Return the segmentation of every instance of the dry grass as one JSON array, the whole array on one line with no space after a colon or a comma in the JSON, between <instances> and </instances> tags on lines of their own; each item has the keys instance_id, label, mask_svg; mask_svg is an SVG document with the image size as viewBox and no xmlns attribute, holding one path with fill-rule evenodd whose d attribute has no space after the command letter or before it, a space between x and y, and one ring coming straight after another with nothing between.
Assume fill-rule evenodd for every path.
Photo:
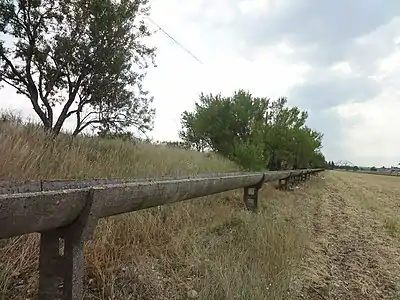
<instances>
[{"instance_id":1,"label":"dry grass","mask_svg":"<svg viewBox=\"0 0 400 300\"><path fill-rule=\"evenodd\" d=\"M244 210L239 191L171 205L165 223L157 208L101 220L92 239L86 243L86 284L85 299L288 299L291 279L301 259L308 238L309 209L314 209L315 197L306 198L306 191L321 190L323 182L317 181L310 188L308 184L292 193L283 193L267 185L263 192L264 198L262 213L255 215ZM93 138L81 138L73 140L65 136L50 141L36 126L22 127L3 121L0 125L0 152L2 156L1 180L49 178L67 178L156 177L166 175L188 175L200 173L234 171L238 169L235 165L217 156L163 147ZM38 234L31 234L0 242L0 299L34 299L37 287Z\"/></svg>"},{"instance_id":2,"label":"dry grass","mask_svg":"<svg viewBox=\"0 0 400 300\"><path fill-rule=\"evenodd\" d=\"M101 220L92 239L86 243L85 299L257 299L400 299L400 205L400 178L395 177L341 172L326 172L324 177L316 179L290 192L281 192L268 185L264 187L261 213L253 214L244 210L240 190L168 206L166 221L158 209L152 209ZM73 140L66 135L50 141L36 126L22 126L0 121L0 152L3 156L0 180L51 178L72 178L155 177L166 175L191 175L200 173L237 171L235 165L217 156L164 147L113 140L102 140L94 138L81 138ZM37 285L38 234L32 234L0 241L0 299L34 299Z\"/></svg>"},{"instance_id":3,"label":"dry grass","mask_svg":"<svg viewBox=\"0 0 400 300\"><path fill-rule=\"evenodd\" d=\"M340 172L328 172L326 176L326 190L321 196L320 202L313 223L313 233L304 264L304 276L298 285L300 299L400 299L400 259L399 220L400 178L396 177Z\"/></svg>"}]
</instances>

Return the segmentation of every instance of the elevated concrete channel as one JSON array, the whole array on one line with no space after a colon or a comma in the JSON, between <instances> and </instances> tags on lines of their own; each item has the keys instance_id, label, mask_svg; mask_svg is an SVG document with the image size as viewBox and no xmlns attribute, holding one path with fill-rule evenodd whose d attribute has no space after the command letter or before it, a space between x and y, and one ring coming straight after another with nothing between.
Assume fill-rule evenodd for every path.
<instances>
[{"instance_id":1,"label":"elevated concrete channel","mask_svg":"<svg viewBox=\"0 0 400 300\"><path fill-rule=\"evenodd\" d=\"M265 172L209 174L192 177L179 178L115 179L59 180L45 180L18 182L0 182L0 239L36 232L41 233L39 268L39 300L78 300L82 299L84 262L83 255L84 241L90 238L100 218L106 217L200 197L241 188L245 189L243 197L246 208L254 212L258 211L259 190L265 182L279 181L279 188L288 190L288 185L309 179L311 175L323 171L323 169L303 169L296 170Z\"/></svg>"}]
</instances>

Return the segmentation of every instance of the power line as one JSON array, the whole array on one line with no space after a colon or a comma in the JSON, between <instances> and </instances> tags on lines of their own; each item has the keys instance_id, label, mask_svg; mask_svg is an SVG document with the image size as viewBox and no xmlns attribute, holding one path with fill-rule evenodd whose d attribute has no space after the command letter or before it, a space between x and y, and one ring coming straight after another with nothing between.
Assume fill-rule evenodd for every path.
<instances>
[{"instance_id":1,"label":"power line","mask_svg":"<svg viewBox=\"0 0 400 300\"><path fill-rule=\"evenodd\" d=\"M153 20L148 16L143 16L145 17L156 26L160 30L165 34L175 43L185 51L197 61L201 64L203 64L203 62L189 50L185 47L179 42L171 35L159 25Z\"/></svg>"}]
</instances>

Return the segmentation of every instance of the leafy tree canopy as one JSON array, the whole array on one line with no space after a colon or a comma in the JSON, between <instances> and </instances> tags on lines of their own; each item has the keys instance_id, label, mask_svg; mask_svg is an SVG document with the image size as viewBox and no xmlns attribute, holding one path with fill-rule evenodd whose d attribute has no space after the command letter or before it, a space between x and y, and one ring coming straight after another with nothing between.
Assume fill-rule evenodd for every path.
<instances>
[{"instance_id":1,"label":"leafy tree canopy","mask_svg":"<svg viewBox=\"0 0 400 300\"><path fill-rule=\"evenodd\" d=\"M221 154L238 163L247 169L263 169L267 167L271 170L291 168L326 167L325 157L320 151L322 144L322 134L306 126L307 113L296 107L287 107L287 98L280 98L274 101L268 98L253 97L250 93L240 89L231 97L209 94L210 95L201 94L193 112L184 111L181 118L182 128L180 136L184 143L198 150L210 149Z\"/></svg>"},{"instance_id":2,"label":"leafy tree canopy","mask_svg":"<svg viewBox=\"0 0 400 300\"><path fill-rule=\"evenodd\" d=\"M149 12L148 0L28 0L0 0L0 83L7 84L15 88L18 93L27 96L45 128L55 134L59 133L67 119L73 118L76 124L74 134L76 135L89 126L95 126L102 132L118 132L132 125L144 133L153 127L154 110L150 106L152 99L140 84L145 76L145 70L154 59L155 49L144 45L142 40L152 34L143 22L136 19L139 14L145 15ZM56 118L55 107L60 107L61 111Z\"/></svg>"}]
</instances>

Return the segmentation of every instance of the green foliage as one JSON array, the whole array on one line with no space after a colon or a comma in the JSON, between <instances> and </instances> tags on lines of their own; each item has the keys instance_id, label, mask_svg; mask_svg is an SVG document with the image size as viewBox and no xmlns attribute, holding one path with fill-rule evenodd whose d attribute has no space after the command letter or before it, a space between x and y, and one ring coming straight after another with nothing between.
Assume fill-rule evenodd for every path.
<instances>
[{"instance_id":1,"label":"green foliage","mask_svg":"<svg viewBox=\"0 0 400 300\"><path fill-rule=\"evenodd\" d=\"M137 20L138 14L148 14L148 0L95 0L91 1L79 0L44 0L40 1L28 0L0 0L0 83L8 84L30 100L34 110L47 130L55 134L59 133L67 119L76 120L75 135L90 126L99 128L103 132L121 132L125 128L133 126L143 133L153 127L154 110L150 107L152 99L142 87L141 83L145 75L145 70L154 58L155 49L146 46L140 41L152 34L143 22ZM61 106L61 112L56 119L54 107Z\"/></svg>"},{"instance_id":2,"label":"green foliage","mask_svg":"<svg viewBox=\"0 0 400 300\"><path fill-rule=\"evenodd\" d=\"M309 128L305 125L308 114L297 107L287 107L287 98L280 98L275 101L265 98L254 97L248 92L239 89L232 97L223 97L219 95L207 95L201 94L193 112L184 112L181 119L182 127L180 135L184 142L192 148L199 150L209 149L219 153L241 165L246 169L266 169L275 170L291 168L325 167L326 163L323 155L320 151L322 144L322 134Z\"/></svg>"},{"instance_id":3,"label":"green foliage","mask_svg":"<svg viewBox=\"0 0 400 300\"><path fill-rule=\"evenodd\" d=\"M241 164L246 168L257 168L260 161L264 161L265 150L263 144L265 138L262 129L265 123L265 112L269 104L269 99L261 98L253 98L250 94L243 91L238 91L233 97L226 98L219 95L207 95L201 94L199 102L195 104L195 112L191 113L185 111L182 116L182 123L183 129L180 133L180 137L188 144L198 150L208 149L217 152L230 159Z\"/></svg>"},{"instance_id":4,"label":"green foliage","mask_svg":"<svg viewBox=\"0 0 400 300\"><path fill-rule=\"evenodd\" d=\"M374 166L370 168L370 171L376 172L377 170L378 169Z\"/></svg>"}]
</instances>

